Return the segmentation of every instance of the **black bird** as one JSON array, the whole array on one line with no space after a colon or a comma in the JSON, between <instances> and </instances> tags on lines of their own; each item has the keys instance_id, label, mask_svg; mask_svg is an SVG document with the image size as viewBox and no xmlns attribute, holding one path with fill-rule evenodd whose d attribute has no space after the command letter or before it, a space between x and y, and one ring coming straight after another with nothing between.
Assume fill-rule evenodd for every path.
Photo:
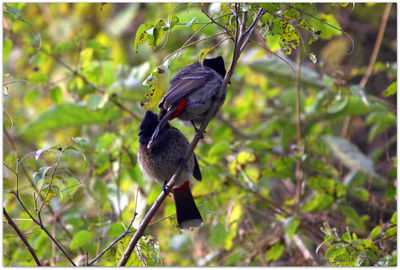
<instances>
[{"instance_id":1,"label":"black bird","mask_svg":"<svg viewBox=\"0 0 400 270\"><path fill-rule=\"evenodd\" d=\"M163 186L163 190L165 190L165 185L174 174L178 166L183 160L185 154L190 145L188 141L180 131L167 123L160 129L158 135L153 142L153 146L149 149L147 145L154 131L159 123L157 115L150 111L147 111L140 126L138 160L143 170L153 179ZM177 219L178 225L180 229L185 230L194 227L198 228L202 225L203 221L192 196L189 185L192 176L200 182L202 178L198 163L194 152L192 156L185 165L183 171L177 180L172 190L175 203Z\"/></svg>"},{"instance_id":2,"label":"black bird","mask_svg":"<svg viewBox=\"0 0 400 270\"><path fill-rule=\"evenodd\" d=\"M204 60L203 65L198 61L181 69L171 80L168 92L164 95L159 104L159 111L158 118L160 121L147 146L150 149L161 128L167 121L178 117L179 119L191 122L197 133L198 131L196 125L203 121L216 97L224 79L226 72L223 58L219 55L218 57ZM222 98L226 99L226 88ZM218 108L213 117L217 114L220 108Z\"/></svg>"}]
</instances>

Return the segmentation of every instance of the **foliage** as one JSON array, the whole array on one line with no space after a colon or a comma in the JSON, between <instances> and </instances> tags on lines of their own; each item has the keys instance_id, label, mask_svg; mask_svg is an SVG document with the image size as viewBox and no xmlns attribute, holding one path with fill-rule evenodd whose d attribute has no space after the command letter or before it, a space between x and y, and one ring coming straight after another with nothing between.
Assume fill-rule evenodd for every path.
<instances>
[{"instance_id":1,"label":"foliage","mask_svg":"<svg viewBox=\"0 0 400 270\"><path fill-rule=\"evenodd\" d=\"M217 118L211 121L196 151L204 180L192 185L192 191L205 223L198 231L181 232L177 227L173 200L166 198L127 264L133 266L251 266L274 265L396 265L397 256L396 173L396 87L396 30L394 22L387 24L379 55L365 86L358 83L366 74L385 4L357 4L262 3L258 4L240 4L238 12L249 14L248 26L253 22L260 5L266 12L256 24L256 32L243 52L228 88L228 96ZM122 235L94 264L100 266L116 266L138 225L162 188L142 174L137 159L139 124L146 108L157 112L158 100L167 89L170 78L182 67L208 57L223 55L227 67L232 58L233 44L228 37L235 34L236 22L227 3L197 4L171 3L128 4L60 3L8 3L3 5L3 132L4 144L3 167L3 205L34 250L43 265L68 266L72 263L84 265ZM14 230L4 222L3 256L4 266L34 266L35 262ZM190 141L194 134L190 125L174 120L171 124L181 130ZM296 53L300 53L300 89L296 88ZM396 21L396 9L392 7L388 22ZM355 26L370 30L361 34ZM134 216L133 227L127 226Z\"/></svg>"}]
</instances>

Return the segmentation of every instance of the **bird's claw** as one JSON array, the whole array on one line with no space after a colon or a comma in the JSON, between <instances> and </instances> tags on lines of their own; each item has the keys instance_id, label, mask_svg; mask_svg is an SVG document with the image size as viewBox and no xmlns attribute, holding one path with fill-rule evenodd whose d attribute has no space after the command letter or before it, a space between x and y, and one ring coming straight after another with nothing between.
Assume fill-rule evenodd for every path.
<instances>
[{"instance_id":1,"label":"bird's claw","mask_svg":"<svg viewBox=\"0 0 400 270\"><path fill-rule=\"evenodd\" d=\"M204 135L206 132L207 131L201 132L200 131L196 126L192 120L191 122L192 124L196 133L197 133L200 138L200 139L204 139Z\"/></svg>"},{"instance_id":2,"label":"bird's claw","mask_svg":"<svg viewBox=\"0 0 400 270\"><path fill-rule=\"evenodd\" d=\"M167 182L164 182L163 186L162 187L163 192L165 192L168 196L170 192L169 186L168 188Z\"/></svg>"}]
</instances>

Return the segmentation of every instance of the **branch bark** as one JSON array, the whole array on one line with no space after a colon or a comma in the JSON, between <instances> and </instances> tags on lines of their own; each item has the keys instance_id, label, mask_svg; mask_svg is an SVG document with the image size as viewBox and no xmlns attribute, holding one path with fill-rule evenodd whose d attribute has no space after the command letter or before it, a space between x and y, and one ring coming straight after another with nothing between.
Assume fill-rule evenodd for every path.
<instances>
[{"instance_id":1,"label":"branch bark","mask_svg":"<svg viewBox=\"0 0 400 270\"><path fill-rule=\"evenodd\" d=\"M247 44L245 39L247 35L245 35L247 29L245 24L240 24L240 30L236 28L234 52L231 62L216 98L200 127L198 132L196 133L184 158L183 164L188 161L201 138L201 134L203 134L206 128L213 117L214 113L221 107L224 101L223 94L232 76L240 56L242 46ZM121 259L117 266L125 266L129 259L140 238L142 237L150 221L168 194L162 191L144 218L130 242ZM183 165L180 165L170 180L168 181L167 186L171 189L175 184L176 180L183 171ZM260 8L253 24L255 25L265 11L261 8ZM255 31L253 26L247 33L250 35ZM239 16L236 12L237 21L240 21L238 17Z\"/></svg>"},{"instance_id":2,"label":"branch bark","mask_svg":"<svg viewBox=\"0 0 400 270\"><path fill-rule=\"evenodd\" d=\"M33 248L32 248L22 232L19 229L12 219L8 214L4 207L3 208L3 213L7 221L10 225L16 232L20 238L23 242L28 251L30 252L37 265L38 266L42 266Z\"/></svg>"}]
</instances>

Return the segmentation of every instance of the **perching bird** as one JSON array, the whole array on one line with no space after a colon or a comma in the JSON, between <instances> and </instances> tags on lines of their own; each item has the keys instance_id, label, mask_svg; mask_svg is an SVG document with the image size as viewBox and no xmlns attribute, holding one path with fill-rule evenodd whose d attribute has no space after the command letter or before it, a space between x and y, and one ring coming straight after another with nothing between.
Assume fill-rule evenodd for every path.
<instances>
[{"instance_id":1,"label":"perching bird","mask_svg":"<svg viewBox=\"0 0 400 270\"><path fill-rule=\"evenodd\" d=\"M147 147L151 147L161 128L168 121L177 117L182 120L190 121L197 133L198 130L195 124L201 124L217 95L225 76L226 72L223 58L219 55L218 57L204 60L203 65L199 62L194 63L183 68L171 79L168 92L164 95L159 104L159 112L158 117L160 122L150 140ZM226 88L222 98L225 99L226 95ZM219 107L213 116L219 112Z\"/></svg>"},{"instance_id":2,"label":"perching bird","mask_svg":"<svg viewBox=\"0 0 400 270\"><path fill-rule=\"evenodd\" d=\"M190 145L188 141L182 133L177 129L171 126L167 123L161 128L157 137L154 141L150 150L146 147L155 129L159 122L156 114L150 111L147 111L140 126L138 160L143 170L153 179L163 186L163 190L165 190L165 185L171 178L175 172L178 166L183 160L185 154ZM194 227L198 228L202 225L203 221L192 196L189 185L192 176L201 182L202 176L194 152L192 156L184 166L183 170L172 189L175 205L178 225L180 229L185 230Z\"/></svg>"}]
</instances>

